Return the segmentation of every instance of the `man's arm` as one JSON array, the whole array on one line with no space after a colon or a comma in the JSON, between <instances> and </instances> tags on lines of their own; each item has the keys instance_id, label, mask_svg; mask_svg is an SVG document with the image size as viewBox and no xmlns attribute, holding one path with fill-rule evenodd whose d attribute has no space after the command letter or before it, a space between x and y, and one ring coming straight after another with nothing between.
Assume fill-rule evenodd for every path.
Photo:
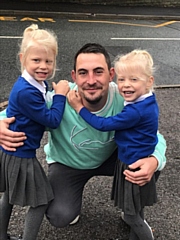
<instances>
[{"instance_id":1,"label":"man's arm","mask_svg":"<svg viewBox=\"0 0 180 240\"><path fill-rule=\"evenodd\" d=\"M0 112L0 144L5 150L12 151L16 151L16 148L23 145L26 138L25 133L21 132L14 132L8 129L10 124L14 122L15 120L15 118L14 117L10 118L7 118L6 111L6 109ZM46 97L49 101L49 108L52 104L52 98L54 94L55 93L49 92L46 95Z\"/></svg>"},{"instance_id":2,"label":"man's arm","mask_svg":"<svg viewBox=\"0 0 180 240\"><path fill-rule=\"evenodd\" d=\"M140 170L134 172L129 170L125 170L124 172L126 180L139 185L142 186L149 182L151 180L152 176L156 170L162 170L164 167L166 163L166 159L165 155L166 151L166 142L163 136L158 132L157 137L158 135L158 144L157 144L154 152L150 157L138 160L138 161L128 167L132 168L130 169L135 169L140 168Z\"/></svg>"},{"instance_id":3,"label":"man's arm","mask_svg":"<svg viewBox=\"0 0 180 240\"><path fill-rule=\"evenodd\" d=\"M9 130L9 124L15 121L15 118L13 117L11 118L6 118L2 120L0 120L0 144L5 150L12 151L16 151L16 148L23 145L24 144L23 142L26 138L25 133L21 132L14 132Z\"/></svg>"}]
</instances>

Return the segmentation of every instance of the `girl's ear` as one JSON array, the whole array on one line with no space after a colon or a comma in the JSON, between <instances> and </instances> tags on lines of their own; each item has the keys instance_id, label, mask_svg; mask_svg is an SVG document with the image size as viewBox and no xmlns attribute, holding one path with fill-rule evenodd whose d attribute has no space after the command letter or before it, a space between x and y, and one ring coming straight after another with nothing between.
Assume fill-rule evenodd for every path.
<instances>
[{"instance_id":1,"label":"girl's ear","mask_svg":"<svg viewBox=\"0 0 180 240\"><path fill-rule=\"evenodd\" d=\"M22 63L22 59L23 55L21 52L19 55L20 62Z\"/></svg>"},{"instance_id":2,"label":"girl's ear","mask_svg":"<svg viewBox=\"0 0 180 240\"><path fill-rule=\"evenodd\" d=\"M150 76L147 82L147 86L149 90L153 85L154 83L154 77L152 76Z\"/></svg>"}]
</instances>

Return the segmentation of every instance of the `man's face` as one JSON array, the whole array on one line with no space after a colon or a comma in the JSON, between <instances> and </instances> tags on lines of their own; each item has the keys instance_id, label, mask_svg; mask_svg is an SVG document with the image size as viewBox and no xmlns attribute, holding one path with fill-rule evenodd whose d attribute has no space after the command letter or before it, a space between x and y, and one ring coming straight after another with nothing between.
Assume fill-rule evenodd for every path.
<instances>
[{"instance_id":1,"label":"man's face","mask_svg":"<svg viewBox=\"0 0 180 240\"><path fill-rule=\"evenodd\" d=\"M83 100L83 103L86 107L90 105L95 105L99 107L103 107L106 102L108 94L109 82L113 81L114 74L114 70L113 68L109 70L104 56L103 54L86 53L82 53L78 55L76 65L76 72L72 70L72 78L76 83L78 86L78 90Z\"/></svg>"}]
</instances>

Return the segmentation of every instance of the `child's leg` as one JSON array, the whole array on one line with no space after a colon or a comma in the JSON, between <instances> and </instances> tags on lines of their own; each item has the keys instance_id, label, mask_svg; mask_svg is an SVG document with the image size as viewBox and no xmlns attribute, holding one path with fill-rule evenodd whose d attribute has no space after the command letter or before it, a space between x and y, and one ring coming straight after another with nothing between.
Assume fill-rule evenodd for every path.
<instances>
[{"instance_id":1,"label":"child's leg","mask_svg":"<svg viewBox=\"0 0 180 240\"><path fill-rule=\"evenodd\" d=\"M136 234L132 228L131 227L129 240L139 240L139 238ZM143 208L140 212L140 215L143 220L144 220L144 213Z\"/></svg>"},{"instance_id":2,"label":"child's leg","mask_svg":"<svg viewBox=\"0 0 180 240\"><path fill-rule=\"evenodd\" d=\"M46 210L48 205L42 205L35 208L31 207L30 207L25 219L25 227L23 236L23 240L36 240L38 233L40 227Z\"/></svg>"},{"instance_id":3,"label":"child's leg","mask_svg":"<svg viewBox=\"0 0 180 240\"><path fill-rule=\"evenodd\" d=\"M133 230L131 227L130 231L129 240L139 240L139 238Z\"/></svg>"},{"instance_id":4,"label":"child's leg","mask_svg":"<svg viewBox=\"0 0 180 240\"><path fill-rule=\"evenodd\" d=\"M7 231L10 218L13 206L14 205L9 204L9 197L8 192L5 192L1 198L0 201L0 239L6 240L8 238L7 235Z\"/></svg>"},{"instance_id":5,"label":"child's leg","mask_svg":"<svg viewBox=\"0 0 180 240\"><path fill-rule=\"evenodd\" d=\"M131 227L130 239L128 240L138 240L136 239L143 240L153 240L154 238L149 226L148 225L141 216L139 212L137 215L129 215L125 214L124 217L125 222Z\"/></svg>"}]
</instances>

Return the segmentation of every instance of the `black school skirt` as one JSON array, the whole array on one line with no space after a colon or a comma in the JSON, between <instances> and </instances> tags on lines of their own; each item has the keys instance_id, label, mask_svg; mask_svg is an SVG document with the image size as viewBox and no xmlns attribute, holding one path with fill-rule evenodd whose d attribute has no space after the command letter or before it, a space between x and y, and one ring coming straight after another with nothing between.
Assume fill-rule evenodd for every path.
<instances>
[{"instance_id":1,"label":"black school skirt","mask_svg":"<svg viewBox=\"0 0 180 240\"><path fill-rule=\"evenodd\" d=\"M126 214L131 215L135 215L139 212L146 206L151 206L155 203L157 202L156 186L155 181L155 176L154 174L151 180L151 181L143 186L140 186L136 184L134 184L126 180L125 181L125 176L123 173L125 169L128 169L128 165L125 164L119 160L117 160L115 168L115 171L113 183L111 197L112 200L114 200L114 205L122 209L122 211Z\"/></svg>"},{"instance_id":2,"label":"black school skirt","mask_svg":"<svg viewBox=\"0 0 180 240\"><path fill-rule=\"evenodd\" d=\"M0 150L0 192L7 192L9 195L9 203L13 205L26 206L36 207L42 205L47 204L54 198L52 189L48 179L42 167L37 158L21 158L9 155Z\"/></svg>"}]
</instances>

